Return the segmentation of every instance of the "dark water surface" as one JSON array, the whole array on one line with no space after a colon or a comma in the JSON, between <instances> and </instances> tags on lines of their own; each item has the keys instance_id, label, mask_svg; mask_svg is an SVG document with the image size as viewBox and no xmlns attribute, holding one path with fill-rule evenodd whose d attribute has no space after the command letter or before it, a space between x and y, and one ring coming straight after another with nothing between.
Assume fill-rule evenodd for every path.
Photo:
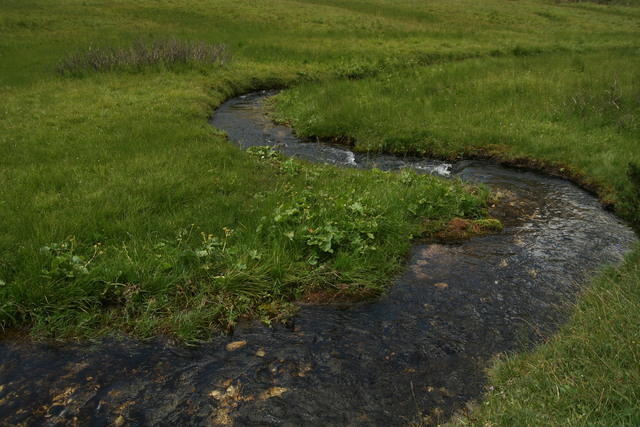
<instances>
[{"instance_id":1,"label":"dark water surface","mask_svg":"<svg viewBox=\"0 0 640 427\"><path fill-rule=\"evenodd\" d=\"M505 205L494 213L506 224L504 233L474 238L461 244L416 244L412 249L406 271L397 278L387 295L374 302L345 309L304 305L290 326L269 328L255 324L239 327L232 337L222 336L192 350L161 342L109 341L89 346L76 344L58 347L7 340L0 343L0 418L5 424L160 425L403 425L421 418L431 422L443 421L468 401L480 397L485 383L484 369L496 353L527 348L552 334L567 316L566 304L571 302L597 266L620 261L636 240L632 231L612 215L602 209L596 198L565 180L504 168L487 162L469 161L452 164L422 159L359 155L339 147L299 141L287 127L274 125L263 115L262 102L269 93L261 92L230 100L215 113L211 124L227 132L230 139L243 146L275 144L287 155L345 166L390 169L409 167L428 173L459 176L470 181L486 183L505 195ZM240 341L247 344L230 352L225 344Z\"/></svg>"}]
</instances>

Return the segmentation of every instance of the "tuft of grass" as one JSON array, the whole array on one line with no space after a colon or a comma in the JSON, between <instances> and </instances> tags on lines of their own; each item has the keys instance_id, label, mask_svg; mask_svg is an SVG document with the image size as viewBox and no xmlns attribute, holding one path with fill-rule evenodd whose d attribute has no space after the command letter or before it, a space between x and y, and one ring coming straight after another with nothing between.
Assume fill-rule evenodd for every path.
<instances>
[{"instance_id":1,"label":"tuft of grass","mask_svg":"<svg viewBox=\"0 0 640 427\"><path fill-rule=\"evenodd\" d=\"M77 76L92 72L102 72L119 71L138 72L151 67L160 67L174 70L180 67L199 65L222 65L228 62L230 58L230 52L225 44L213 44L200 41L195 42L170 38L165 39L146 41L139 39L127 47L100 47L90 46L67 56L56 66L56 71L61 75Z\"/></svg>"}]
</instances>

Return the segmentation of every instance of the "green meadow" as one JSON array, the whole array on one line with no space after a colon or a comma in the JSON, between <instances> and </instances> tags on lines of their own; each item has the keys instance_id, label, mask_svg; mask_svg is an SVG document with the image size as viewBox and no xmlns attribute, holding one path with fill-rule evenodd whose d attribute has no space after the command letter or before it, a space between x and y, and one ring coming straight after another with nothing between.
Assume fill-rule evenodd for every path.
<instances>
[{"instance_id":1,"label":"green meadow","mask_svg":"<svg viewBox=\"0 0 640 427\"><path fill-rule=\"evenodd\" d=\"M487 156L553 170L592 188L627 221L638 224L640 195L640 2L628 0L597 3L536 0L430 0L285 0L87 1L0 0L0 325L8 334L17 331L48 339L88 339L119 332L143 338L165 333L191 344L231 327L242 317L278 322L295 312L295 301L317 291L348 299L372 298L382 293L402 264L412 238L425 234L424 221L443 224L456 217L483 219L490 194L485 188L408 173L348 170L284 159L267 149L242 152L206 122L215 108L231 96L262 88L291 88L277 96L273 113L303 135L354 138L358 150L421 153L440 157ZM491 373L494 389L473 416L457 422L490 425L537 424L636 424L640 416L639 340L640 262L636 251L621 268L602 271L578 303L571 321L557 336L534 352L499 361Z\"/></svg>"}]
</instances>

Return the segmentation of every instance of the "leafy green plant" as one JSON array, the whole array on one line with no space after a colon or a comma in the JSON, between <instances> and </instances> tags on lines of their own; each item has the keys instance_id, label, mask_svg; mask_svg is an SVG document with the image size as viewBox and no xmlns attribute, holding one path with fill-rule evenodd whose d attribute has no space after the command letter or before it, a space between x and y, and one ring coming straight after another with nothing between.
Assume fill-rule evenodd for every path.
<instances>
[{"instance_id":1,"label":"leafy green plant","mask_svg":"<svg viewBox=\"0 0 640 427\"><path fill-rule=\"evenodd\" d=\"M89 268L95 257L102 252L99 243L93 246L94 251L91 257L88 259L84 256L77 254L76 247L76 243L75 238L71 237L63 242L48 245L41 248L41 253L46 256L47 262L42 271L43 277L50 280L72 280L80 276L85 276L89 274Z\"/></svg>"},{"instance_id":2,"label":"leafy green plant","mask_svg":"<svg viewBox=\"0 0 640 427\"><path fill-rule=\"evenodd\" d=\"M282 154L273 146L252 146L246 150L249 155L259 160L270 161L279 160L282 158Z\"/></svg>"},{"instance_id":3,"label":"leafy green plant","mask_svg":"<svg viewBox=\"0 0 640 427\"><path fill-rule=\"evenodd\" d=\"M299 161L292 158L290 158L280 163L280 170L285 174L290 176L294 176L299 174L302 172L303 168Z\"/></svg>"}]
</instances>

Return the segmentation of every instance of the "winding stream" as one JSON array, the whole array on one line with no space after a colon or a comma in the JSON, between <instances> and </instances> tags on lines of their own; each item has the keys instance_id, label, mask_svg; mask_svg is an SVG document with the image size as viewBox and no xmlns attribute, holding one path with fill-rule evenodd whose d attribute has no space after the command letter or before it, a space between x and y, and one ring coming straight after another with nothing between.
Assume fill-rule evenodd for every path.
<instances>
[{"instance_id":1,"label":"winding stream","mask_svg":"<svg viewBox=\"0 0 640 427\"><path fill-rule=\"evenodd\" d=\"M528 348L553 333L567 317L567 308L591 274L601 265L619 261L637 239L630 229L602 208L596 198L565 180L501 167L488 162L465 161L454 164L421 159L355 154L343 148L299 141L287 127L275 125L265 117L261 103L271 92L258 92L228 101L214 114L212 125L227 132L230 138L244 148L253 145L276 145L288 155L350 167L393 169L410 167L420 171L485 183L506 195L505 207L493 213L505 223L504 233L478 237L459 244L415 244L405 272L396 278L389 293L377 301L344 309L322 306L303 306L289 327L268 328L254 323L237 328L233 337L222 336L191 350L161 342L109 341L97 344L56 347L6 340L0 343L0 420L9 424L23 422L30 425L82 424L103 425L175 424L204 425L402 425L423 417L432 422L442 422L468 401L480 397L485 383L484 370L497 353ZM225 348L227 343L245 341L246 345L232 351Z\"/></svg>"}]
</instances>

